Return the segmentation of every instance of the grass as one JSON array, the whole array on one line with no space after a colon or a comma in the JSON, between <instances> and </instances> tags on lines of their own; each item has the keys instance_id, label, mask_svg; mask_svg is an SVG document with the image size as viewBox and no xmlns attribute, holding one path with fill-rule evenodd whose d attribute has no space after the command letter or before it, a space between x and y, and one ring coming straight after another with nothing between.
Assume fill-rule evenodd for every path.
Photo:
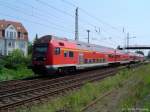
<instances>
[{"instance_id":1,"label":"grass","mask_svg":"<svg viewBox=\"0 0 150 112\"><path fill-rule=\"evenodd\" d=\"M120 107L121 109L122 107L125 111L126 112L130 111L127 109L131 109L137 105L136 107L139 108L143 108L143 109L145 108L149 110L150 112L150 97L149 100L142 100L149 94L150 94L150 71L149 67L150 69L150 65L146 65L148 66L141 67L134 73L136 76L135 78L140 80L141 81L134 86L128 90L128 94L129 92L128 97L127 95L124 99L123 97Z\"/></svg>"},{"instance_id":2,"label":"grass","mask_svg":"<svg viewBox=\"0 0 150 112\"><path fill-rule=\"evenodd\" d=\"M0 81L8 80L21 79L28 77L33 76L33 74L32 70L28 69L26 69L28 68L24 66L20 66L19 68L15 70L16 69L8 69L3 67L1 71L0 72Z\"/></svg>"},{"instance_id":3,"label":"grass","mask_svg":"<svg viewBox=\"0 0 150 112\"><path fill-rule=\"evenodd\" d=\"M69 94L65 96L61 97L59 97L50 101L49 102L38 106L34 106L29 109L30 108L22 109L18 110L18 112L57 112L59 110L64 110L64 109L70 112L78 112L85 106L93 100L95 99L104 93L113 89L114 88L121 87L123 86L122 83L125 79L126 80L131 77L131 76L134 71L132 70L125 69L125 70L120 71L116 76L110 77L107 78L98 83L88 83L83 86L80 90L72 92ZM140 67L139 69L141 69Z\"/></svg>"}]
</instances>

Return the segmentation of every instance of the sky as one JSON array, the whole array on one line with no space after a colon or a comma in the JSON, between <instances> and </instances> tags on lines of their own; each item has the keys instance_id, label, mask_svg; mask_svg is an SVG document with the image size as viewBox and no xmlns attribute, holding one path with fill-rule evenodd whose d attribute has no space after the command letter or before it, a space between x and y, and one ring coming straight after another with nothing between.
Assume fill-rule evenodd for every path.
<instances>
[{"instance_id":1,"label":"sky","mask_svg":"<svg viewBox=\"0 0 150 112\"><path fill-rule=\"evenodd\" d=\"M77 6L79 9L79 40L82 41L87 42L87 29L91 30L90 31L90 43L112 47L116 48L118 45L125 46L126 35L128 31L130 35L130 45L150 45L150 5L150 0L6 0L0 0L0 19L10 20L14 21L18 21L22 23L28 31L29 35L29 40L32 41L37 33L39 37L50 34L64 38L74 39L75 23L75 10ZM131 38L135 36L137 38ZM124 32L122 31L124 27Z\"/></svg>"}]
</instances>

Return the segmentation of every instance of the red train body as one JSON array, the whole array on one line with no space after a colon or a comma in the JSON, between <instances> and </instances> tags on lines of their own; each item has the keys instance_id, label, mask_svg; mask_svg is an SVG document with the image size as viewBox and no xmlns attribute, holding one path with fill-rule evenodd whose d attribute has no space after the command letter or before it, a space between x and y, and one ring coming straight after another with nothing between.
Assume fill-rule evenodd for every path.
<instances>
[{"instance_id":1,"label":"red train body","mask_svg":"<svg viewBox=\"0 0 150 112\"><path fill-rule=\"evenodd\" d=\"M73 71L77 69L83 69L91 67L102 66L107 66L111 64L122 64L140 61L142 61L144 60L144 56L134 53L126 53L122 51L102 46L80 42L75 41L66 39L59 38L51 35L46 35L37 40L33 48L32 67L33 71L37 73L50 72L56 72L56 71L60 72L69 71Z\"/></svg>"}]
</instances>

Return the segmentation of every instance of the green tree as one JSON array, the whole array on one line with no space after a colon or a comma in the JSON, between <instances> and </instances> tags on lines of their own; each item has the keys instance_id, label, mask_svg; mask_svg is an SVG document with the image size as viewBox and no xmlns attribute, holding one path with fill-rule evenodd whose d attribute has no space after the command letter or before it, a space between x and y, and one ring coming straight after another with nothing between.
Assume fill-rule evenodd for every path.
<instances>
[{"instance_id":1,"label":"green tree","mask_svg":"<svg viewBox=\"0 0 150 112\"><path fill-rule=\"evenodd\" d=\"M10 68L16 69L21 65L25 64L25 58L22 51L18 49L13 50L6 58L5 57L6 63L5 67Z\"/></svg>"},{"instance_id":2,"label":"green tree","mask_svg":"<svg viewBox=\"0 0 150 112\"><path fill-rule=\"evenodd\" d=\"M31 55L32 53L33 47L32 42L28 42L28 54Z\"/></svg>"},{"instance_id":3,"label":"green tree","mask_svg":"<svg viewBox=\"0 0 150 112\"><path fill-rule=\"evenodd\" d=\"M134 52L140 54L144 55L144 52L142 51L136 51Z\"/></svg>"},{"instance_id":4,"label":"green tree","mask_svg":"<svg viewBox=\"0 0 150 112\"><path fill-rule=\"evenodd\" d=\"M37 33L34 39L33 44L38 40L38 35Z\"/></svg>"},{"instance_id":5,"label":"green tree","mask_svg":"<svg viewBox=\"0 0 150 112\"><path fill-rule=\"evenodd\" d=\"M1 72L1 71L4 67L6 63L4 59L1 57L0 58L0 74Z\"/></svg>"},{"instance_id":6,"label":"green tree","mask_svg":"<svg viewBox=\"0 0 150 112\"><path fill-rule=\"evenodd\" d=\"M150 52L149 50L147 57L149 60L150 58Z\"/></svg>"}]
</instances>

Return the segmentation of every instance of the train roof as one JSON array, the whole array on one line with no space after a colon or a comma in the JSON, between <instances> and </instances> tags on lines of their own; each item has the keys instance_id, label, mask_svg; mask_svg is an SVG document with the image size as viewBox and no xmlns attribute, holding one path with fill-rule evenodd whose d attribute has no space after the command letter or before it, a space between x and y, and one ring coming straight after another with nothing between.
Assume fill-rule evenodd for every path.
<instances>
[{"instance_id":1,"label":"train roof","mask_svg":"<svg viewBox=\"0 0 150 112\"><path fill-rule=\"evenodd\" d=\"M107 54L115 53L115 50L117 54L127 54L125 51L119 50L112 48L99 45L93 44L89 44L85 42L77 41L65 38L55 36L51 35L44 35L46 36L42 36L37 42L44 40L48 40L49 41L54 39L55 40L60 40L61 42L65 42L65 43L69 42L74 44L78 47L76 48L83 49L93 51L106 53Z\"/></svg>"},{"instance_id":2,"label":"train roof","mask_svg":"<svg viewBox=\"0 0 150 112\"><path fill-rule=\"evenodd\" d=\"M114 49L109 47L101 46L102 45L89 44L85 42L77 41L65 38L63 38L55 36L50 35L46 35L42 37L39 39L39 41L36 42L42 41L41 40L49 40L49 41L53 39L61 40L62 41L74 43L78 48L89 50L97 51L106 52L111 52L109 53L113 52L112 53L116 50Z\"/></svg>"}]
</instances>

